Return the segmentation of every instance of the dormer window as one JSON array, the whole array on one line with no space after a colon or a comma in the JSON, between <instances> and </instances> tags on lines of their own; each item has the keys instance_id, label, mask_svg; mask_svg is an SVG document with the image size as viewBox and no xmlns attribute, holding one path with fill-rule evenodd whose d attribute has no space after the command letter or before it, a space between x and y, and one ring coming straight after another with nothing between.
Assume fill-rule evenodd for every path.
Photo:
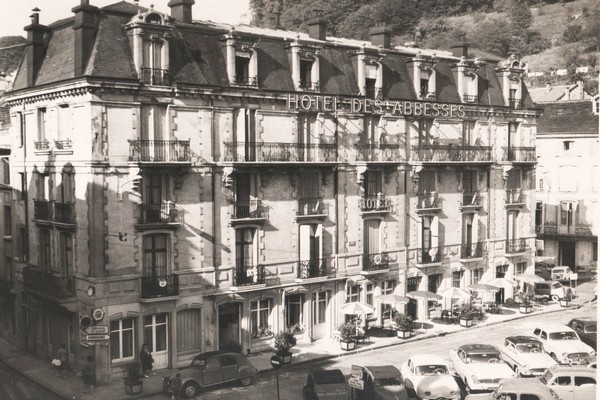
<instances>
[{"instance_id":1,"label":"dormer window","mask_svg":"<svg viewBox=\"0 0 600 400\"><path fill-rule=\"evenodd\" d=\"M230 83L237 86L258 87L257 72L257 55L256 50L257 46L255 43L243 42L237 37L236 33L232 29L224 38L226 45L227 72Z\"/></svg>"},{"instance_id":2,"label":"dormer window","mask_svg":"<svg viewBox=\"0 0 600 400\"><path fill-rule=\"evenodd\" d=\"M367 49L364 45L361 49L351 53L351 55L357 57L357 81L359 89L359 95L374 99L382 99L383 95L382 91L383 85L383 72L382 61L385 54L379 50Z\"/></svg>"},{"instance_id":3,"label":"dormer window","mask_svg":"<svg viewBox=\"0 0 600 400\"><path fill-rule=\"evenodd\" d=\"M422 98L426 98L429 92L429 78L428 76L425 78L421 77L420 81L420 85L419 96Z\"/></svg>"},{"instance_id":4,"label":"dormer window","mask_svg":"<svg viewBox=\"0 0 600 400\"><path fill-rule=\"evenodd\" d=\"M433 55L424 55L420 53L408 61L409 67L409 72L413 80L413 86L420 99L432 100L436 100L436 73L435 66L437 62L437 58Z\"/></svg>"},{"instance_id":5,"label":"dormer window","mask_svg":"<svg viewBox=\"0 0 600 400\"><path fill-rule=\"evenodd\" d=\"M485 64L478 59L468 59L463 56L458 64L456 64L453 68L457 84L457 89L464 103L478 103L478 78L477 71L480 66Z\"/></svg>"},{"instance_id":6,"label":"dormer window","mask_svg":"<svg viewBox=\"0 0 600 400\"><path fill-rule=\"evenodd\" d=\"M297 38L289 47L291 54L292 77L296 90L301 91L309 91L318 92L320 89L320 73L319 48L312 45L304 44L300 43Z\"/></svg>"},{"instance_id":7,"label":"dormer window","mask_svg":"<svg viewBox=\"0 0 600 400\"><path fill-rule=\"evenodd\" d=\"M233 80L236 85L250 86L254 86L250 80L250 60L251 56L247 53L240 53L235 55L235 71L234 80Z\"/></svg>"},{"instance_id":8,"label":"dormer window","mask_svg":"<svg viewBox=\"0 0 600 400\"><path fill-rule=\"evenodd\" d=\"M498 63L499 68L496 68L496 72L499 78L501 84L506 106L515 109L520 109L523 105L522 101L523 97L523 93L522 89L523 85L523 76L525 72L525 63L520 62L513 54L508 60Z\"/></svg>"}]
</instances>

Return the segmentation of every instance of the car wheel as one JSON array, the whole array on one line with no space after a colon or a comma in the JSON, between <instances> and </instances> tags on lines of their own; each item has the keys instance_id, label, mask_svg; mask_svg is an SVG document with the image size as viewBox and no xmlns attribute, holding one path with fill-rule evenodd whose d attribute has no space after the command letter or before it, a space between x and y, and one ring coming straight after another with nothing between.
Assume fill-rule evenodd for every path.
<instances>
[{"instance_id":1,"label":"car wheel","mask_svg":"<svg viewBox=\"0 0 600 400\"><path fill-rule=\"evenodd\" d=\"M184 397L188 399L193 398L197 396L199 391L199 387L196 383L192 382L188 382L183 386L182 391Z\"/></svg>"},{"instance_id":2,"label":"car wheel","mask_svg":"<svg viewBox=\"0 0 600 400\"><path fill-rule=\"evenodd\" d=\"M559 300L559 299L558 295L552 295L551 297L552 301L556 301L555 302Z\"/></svg>"},{"instance_id":3,"label":"car wheel","mask_svg":"<svg viewBox=\"0 0 600 400\"><path fill-rule=\"evenodd\" d=\"M250 376L243 378L239 381L242 386L248 386L252 384L253 382L253 378Z\"/></svg>"}]
</instances>

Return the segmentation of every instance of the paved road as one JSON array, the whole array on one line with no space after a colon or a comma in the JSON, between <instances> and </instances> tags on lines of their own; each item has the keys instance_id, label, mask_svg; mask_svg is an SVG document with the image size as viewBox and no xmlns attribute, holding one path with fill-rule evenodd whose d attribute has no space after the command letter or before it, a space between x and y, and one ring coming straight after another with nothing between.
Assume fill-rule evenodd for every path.
<instances>
[{"instance_id":1,"label":"paved road","mask_svg":"<svg viewBox=\"0 0 600 400\"><path fill-rule=\"evenodd\" d=\"M543 322L567 323L572 317L595 317L597 307L588 305L576 310L569 310L529 317L525 319L511 321L496 325L468 330L442 337L433 338L411 343L339 358L313 364L286 367L279 375L281 400L297 400L302 399L302 386L306 380L307 371L318 367L325 368L340 368L348 378L352 365L380 365L391 364L399 367L411 355L421 353L432 353L440 355L448 359L448 349L456 349L459 345L467 343L485 343L497 345L503 342L504 337L517 334L528 334L532 331L535 324ZM202 393L200 399L228 399L261 400L276 399L275 373L261 374L252 386L245 388L234 385L222 385ZM156 395L148 399L167 399L167 395Z\"/></svg>"},{"instance_id":2,"label":"paved road","mask_svg":"<svg viewBox=\"0 0 600 400\"><path fill-rule=\"evenodd\" d=\"M61 398L48 391L44 388L9 368L0 362L0 400L61 400Z\"/></svg>"}]
</instances>

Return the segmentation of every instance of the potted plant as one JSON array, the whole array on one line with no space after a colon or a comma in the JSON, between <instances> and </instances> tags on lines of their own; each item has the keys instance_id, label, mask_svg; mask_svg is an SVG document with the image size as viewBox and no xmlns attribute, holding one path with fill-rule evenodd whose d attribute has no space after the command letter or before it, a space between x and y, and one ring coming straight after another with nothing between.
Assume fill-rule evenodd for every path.
<instances>
[{"instance_id":1,"label":"potted plant","mask_svg":"<svg viewBox=\"0 0 600 400\"><path fill-rule=\"evenodd\" d=\"M305 330L302 324L298 323L296 323L294 324L289 326L288 329L292 334L296 335L300 335L304 333L305 331Z\"/></svg>"},{"instance_id":2,"label":"potted plant","mask_svg":"<svg viewBox=\"0 0 600 400\"><path fill-rule=\"evenodd\" d=\"M338 328L340 335L340 343L341 349L346 351L351 350L355 348L355 341L353 337L356 335L356 326L355 322L350 321L340 325Z\"/></svg>"},{"instance_id":3,"label":"potted plant","mask_svg":"<svg viewBox=\"0 0 600 400\"><path fill-rule=\"evenodd\" d=\"M290 364L292 360L292 354L289 350L297 344L297 340L292 332L288 331L284 331L274 335L274 341L273 345L276 351L276 354L282 359L284 364Z\"/></svg>"},{"instance_id":4,"label":"potted plant","mask_svg":"<svg viewBox=\"0 0 600 400\"><path fill-rule=\"evenodd\" d=\"M126 395L136 395L141 393L143 388L143 382L140 378L140 365L137 363L131 363L123 366L123 371L124 387Z\"/></svg>"},{"instance_id":5,"label":"potted plant","mask_svg":"<svg viewBox=\"0 0 600 400\"><path fill-rule=\"evenodd\" d=\"M397 336L404 339L411 337L412 324L412 320L410 316L403 314L398 313L394 318L395 327L396 327Z\"/></svg>"},{"instance_id":6,"label":"potted plant","mask_svg":"<svg viewBox=\"0 0 600 400\"><path fill-rule=\"evenodd\" d=\"M519 305L519 312L523 314L528 314L532 312L533 308L532 304L531 303L531 296L524 296L521 303Z\"/></svg>"},{"instance_id":7,"label":"potted plant","mask_svg":"<svg viewBox=\"0 0 600 400\"><path fill-rule=\"evenodd\" d=\"M459 322L460 326L465 327L469 327L473 326L474 314L473 310L469 308L466 308L461 310L459 317Z\"/></svg>"}]
</instances>

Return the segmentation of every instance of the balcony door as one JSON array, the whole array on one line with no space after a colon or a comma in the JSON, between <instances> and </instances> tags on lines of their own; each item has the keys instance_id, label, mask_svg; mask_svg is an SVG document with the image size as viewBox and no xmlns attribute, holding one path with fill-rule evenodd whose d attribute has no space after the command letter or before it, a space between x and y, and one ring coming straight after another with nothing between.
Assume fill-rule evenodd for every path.
<instances>
[{"instance_id":1,"label":"balcony door","mask_svg":"<svg viewBox=\"0 0 600 400\"><path fill-rule=\"evenodd\" d=\"M170 206L169 202L170 196L170 182L169 175L165 174L145 174L142 180L144 187L143 207L144 217L144 223L156 223L168 221L170 213Z\"/></svg>"},{"instance_id":2,"label":"balcony door","mask_svg":"<svg viewBox=\"0 0 600 400\"><path fill-rule=\"evenodd\" d=\"M235 152L242 152L242 154L236 154L236 160L245 161L256 161L256 126L255 128L256 120L256 110L243 108L235 110L234 115L234 128L235 136L234 141L240 144L242 146L236 146Z\"/></svg>"},{"instance_id":3,"label":"balcony door","mask_svg":"<svg viewBox=\"0 0 600 400\"><path fill-rule=\"evenodd\" d=\"M299 245L300 269L300 278L305 278L314 277L319 275L322 256L322 232L323 234L322 224L307 224L305 225L300 225L300 232L299 237L300 241Z\"/></svg>"},{"instance_id":4,"label":"balcony door","mask_svg":"<svg viewBox=\"0 0 600 400\"><path fill-rule=\"evenodd\" d=\"M319 183L320 181L318 172L304 172L299 175L298 195L299 199L299 215L313 215L319 213L320 191Z\"/></svg>"},{"instance_id":5,"label":"balcony door","mask_svg":"<svg viewBox=\"0 0 600 400\"><path fill-rule=\"evenodd\" d=\"M298 120L299 124L298 129L297 141L298 149L298 161L312 161L316 160L316 150L313 154L311 150L311 145L318 143L318 134L316 130L316 114L309 113L305 114L300 114Z\"/></svg>"},{"instance_id":6,"label":"balcony door","mask_svg":"<svg viewBox=\"0 0 600 400\"><path fill-rule=\"evenodd\" d=\"M169 321L168 314L164 313L159 314L144 316L144 343L148 344L154 360L153 369L163 369L168 367L169 357L169 339L168 335L169 329Z\"/></svg>"},{"instance_id":7,"label":"balcony door","mask_svg":"<svg viewBox=\"0 0 600 400\"><path fill-rule=\"evenodd\" d=\"M380 253L380 229L381 221L377 219L370 220L366 220L364 223L364 248L363 255L364 253L365 264L369 262L369 255L377 254Z\"/></svg>"},{"instance_id":8,"label":"balcony door","mask_svg":"<svg viewBox=\"0 0 600 400\"><path fill-rule=\"evenodd\" d=\"M376 200L379 193L383 193L383 184L382 175L381 171L365 171L364 187L365 195L367 200Z\"/></svg>"},{"instance_id":9,"label":"balcony door","mask_svg":"<svg viewBox=\"0 0 600 400\"><path fill-rule=\"evenodd\" d=\"M312 339L315 340L326 338L329 332L328 319L328 311L327 313L329 298L329 291L321 291L312 293Z\"/></svg>"},{"instance_id":10,"label":"balcony door","mask_svg":"<svg viewBox=\"0 0 600 400\"><path fill-rule=\"evenodd\" d=\"M257 274L249 271L254 271L254 270L258 264L257 253L257 245L256 240L257 233L255 228L244 228L236 230L236 279L234 282L237 284L251 283L259 278Z\"/></svg>"},{"instance_id":11,"label":"balcony door","mask_svg":"<svg viewBox=\"0 0 600 400\"><path fill-rule=\"evenodd\" d=\"M169 237L165 234L151 234L143 236L143 273L145 277L151 277L156 278L168 275L168 251Z\"/></svg>"},{"instance_id":12,"label":"balcony door","mask_svg":"<svg viewBox=\"0 0 600 400\"><path fill-rule=\"evenodd\" d=\"M146 161L165 161L169 159L169 147L165 142L168 137L166 130L166 106L150 105L141 105L141 160Z\"/></svg>"}]
</instances>

